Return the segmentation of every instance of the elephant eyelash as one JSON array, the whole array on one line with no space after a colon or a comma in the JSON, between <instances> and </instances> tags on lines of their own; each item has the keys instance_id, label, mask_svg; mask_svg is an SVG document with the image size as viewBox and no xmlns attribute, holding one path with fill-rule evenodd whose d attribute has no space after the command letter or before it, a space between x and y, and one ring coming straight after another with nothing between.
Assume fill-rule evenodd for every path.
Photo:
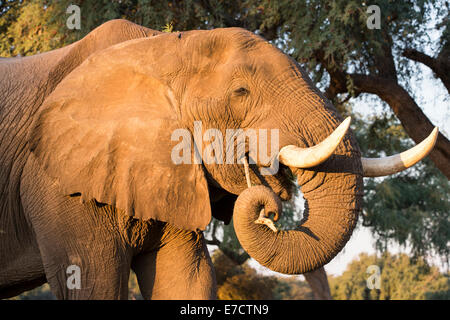
<instances>
[{"instance_id":1,"label":"elephant eyelash","mask_svg":"<svg viewBox=\"0 0 450 320\"><path fill-rule=\"evenodd\" d=\"M233 92L238 96L242 96L247 95L249 94L249 90L243 87L241 87L237 89Z\"/></svg>"}]
</instances>

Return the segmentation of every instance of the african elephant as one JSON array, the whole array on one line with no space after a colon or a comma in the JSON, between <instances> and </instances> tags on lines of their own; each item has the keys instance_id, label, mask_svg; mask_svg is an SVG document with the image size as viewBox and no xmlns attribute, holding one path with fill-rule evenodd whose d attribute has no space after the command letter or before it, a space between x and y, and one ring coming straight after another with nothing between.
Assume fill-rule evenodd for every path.
<instances>
[{"instance_id":1,"label":"african elephant","mask_svg":"<svg viewBox=\"0 0 450 320\"><path fill-rule=\"evenodd\" d=\"M212 216L229 224L232 218L240 243L258 262L278 272L300 274L319 268L329 261L342 249L352 233L362 206L363 176L386 175L406 168L423 158L433 146L437 131L413 149L387 159L362 159L355 137L334 107L312 83L303 69L293 60L259 36L239 28L162 33L122 20L113 20L97 28L81 40L64 48L25 58L1 59L0 152L0 297L10 297L47 282L58 299L126 299L129 270L134 269L143 297L157 299L215 299L215 275L202 233ZM240 140L245 156L226 163L214 151L214 162L203 159L212 141L203 138L211 127L224 134L232 128L238 137L246 130L255 129L257 141L269 144L276 138L280 149L268 162L253 158L247 139ZM281 213L281 200L289 200L295 187L294 174L306 200L304 219L295 231L274 230L269 215ZM197 161L174 163L173 155L177 147L190 145L192 136L195 140L191 156ZM79 267L81 283L74 288L67 284L72 266ZM173 138L177 129L192 134L185 142ZM261 171L277 162L278 169L267 175ZM278 133L263 140L262 130Z\"/></svg>"}]
</instances>

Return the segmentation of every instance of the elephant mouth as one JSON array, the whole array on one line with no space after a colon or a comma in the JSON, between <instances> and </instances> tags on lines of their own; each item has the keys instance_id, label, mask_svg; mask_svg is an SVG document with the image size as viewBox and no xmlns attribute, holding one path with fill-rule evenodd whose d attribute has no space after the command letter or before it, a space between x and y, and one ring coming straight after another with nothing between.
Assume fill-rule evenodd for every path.
<instances>
[{"instance_id":1,"label":"elephant mouth","mask_svg":"<svg viewBox=\"0 0 450 320\"><path fill-rule=\"evenodd\" d=\"M283 201L290 200L295 189L299 187L295 184L297 172L295 168L292 168L281 163L280 162L277 174L268 176L261 175L256 165L249 165L248 162L246 166L244 163L244 168L247 167L247 169L244 169L245 179L247 183L247 187L251 187L253 185L250 181L250 170L258 179L259 184L265 186L269 188Z\"/></svg>"}]
</instances>

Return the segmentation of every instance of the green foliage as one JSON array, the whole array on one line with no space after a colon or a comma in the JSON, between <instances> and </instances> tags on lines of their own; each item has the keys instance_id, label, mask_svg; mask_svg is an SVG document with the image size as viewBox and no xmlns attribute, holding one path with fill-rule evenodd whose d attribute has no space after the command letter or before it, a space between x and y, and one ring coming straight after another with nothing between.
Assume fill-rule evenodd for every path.
<instances>
[{"instance_id":1,"label":"green foliage","mask_svg":"<svg viewBox=\"0 0 450 320\"><path fill-rule=\"evenodd\" d=\"M273 277L262 277L257 275L255 270L245 265L238 265L226 256L222 254L220 250L216 250L212 258L216 271L218 289L217 294L219 300L246 300L273 299L271 290L276 281Z\"/></svg>"},{"instance_id":2,"label":"green foliage","mask_svg":"<svg viewBox=\"0 0 450 320\"><path fill-rule=\"evenodd\" d=\"M392 45L394 52L399 52L406 46L423 45L429 43L428 32L425 26L430 16L430 12L438 1L420 1L414 0L404 1L381 0L369 2L362 2L358 0L310 1L299 0L273 1L266 0L266 6L271 6L279 18L279 35L288 34L288 39L285 43L285 49L292 51L292 55L299 61L307 63L308 69L317 75L321 59L326 60L329 68L349 72L377 74L384 72L378 68L378 62L387 54L385 50ZM381 14L380 29L368 29L367 20L371 14L367 10L369 5L379 5ZM400 75L406 79L410 77L411 64L406 67L407 59L398 58ZM324 76L317 79L324 84L329 80ZM441 12L441 16L445 16L445 12Z\"/></svg>"},{"instance_id":3,"label":"green foliage","mask_svg":"<svg viewBox=\"0 0 450 320\"><path fill-rule=\"evenodd\" d=\"M347 269L341 276L329 278L331 292L334 299L345 300L412 300L435 299L444 299L446 300L450 298L450 279L448 274L441 274L437 267L430 267L423 258L413 259L404 254L394 255L386 253L379 257L372 255L362 254L350 264ZM368 266L375 265L380 268L380 288L369 289L367 282L368 278L372 276L373 272L368 272Z\"/></svg>"},{"instance_id":4,"label":"green foliage","mask_svg":"<svg viewBox=\"0 0 450 320\"><path fill-rule=\"evenodd\" d=\"M173 26L172 22L168 23L167 23L162 30L162 32L166 32L169 33L173 32Z\"/></svg>"},{"instance_id":5,"label":"green foliage","mask_svg":"<svg viewBox=\"0 0 450 320\"><path fill-rule=\"evenodd\" d=\"M307 284L303 281L298 280L298 278L281 278L273 276L266 276L258 274L255 270L246 264L239 265L225 255L220 250L216 250L212 257L215 268L218 288L217 294L219 300L271 300L275 299L296 300L314 299L311 290Z\"/></svg>"},{"instance_id":6,"label":"green foliage","mask_svg":"<svg viewBox=\"0 0 450 320\"><path fill-rule=\"evenodd\" d=\"M353 0L313 1L297 0L240 0L232 1L214 0L200 1L194 0L174 1L126 0L119 1L97 0L61 0L57 1L45 0L34 0L24 1L11 0L2 2L0 9L0 29L2 36L0 40L0 56L27 55L60 47L79 39L96 27L111 19L124 18L144 26L158 30L171 25L174 30L208 29L220 27L243 27L260 34L278 45L300 62L306 65L311 72L315 82L325 86L329 79L320 60L326 59L329 68L349 72L378 74L383 72L378 63L392 46L398 65L399 77L408 80L417 66L398 54L406 47L420 47L431 44L427 24L433 11L438 19L434 27L443 33L437 45L446 46L449 42L449 25L448 12L442 0L411 0L403 1L379 0L369 3ZM66 26L67 8L71 3L81 7L81 30L68 30ZM379 5L381 12L381 29L367 29L367 20L370 15L367 11L368 5ZM350 93L354 93L351 81L346 84Z\"/></svg>"},{"instance_id":7,"label":"green foliage","mask_svg":"<svg viewBox=\"0 0 450 320\"><path fill-rule=\"evenodd\" d=\"M8 10L5 9L0 15L0 56L25 56L47 51L60 47L71 42L73 39L68 39L66 34L61 32L57 17L61 15L61 11L65 10L58 2L50 6L45 5L47 1L39 0L31 0L29 1L11 1L7 2L9 6ZM65 27L65 19L63 24Z\"/></svg>"},{"instance_id":8,"label":"green foliage","mask_svg":"<svg viewBox=\"0 0 450 320\"><path fill-rule=\"evenodd\" d=\"M205 29L236 26L243 27L260 34L279 45L299 61L306 64L317 82L327 83L327 77L320 65L318 57L324 57L330 66L340 70L375 74L381 72L376 66L377 59L385 54L386 46L392 45L394 52L399 52L405 47L418 47L431 43L428 35L429 31L425 26L430 19L431 11L436 12L438 19L435 27L443 32L439 44L444 47L448 42L449 26L448 11L443 2L438 0L411 0L403 1L379 0L369 3L353 0L313 1L297 0L243 0L229 1L217 0L199 1L193 0L175 1L125 0L120 1L96 0L61 0L57 1L43 0L34 0L24 1L11 0L2 2L0 10L1 51L2 56L30 54L59 47L79 39L97 26L111 19L124 18L144 26L159 30L170 24L177 30ZM65 10L71 3L81 7L81 30L67 30L66 25L67 14ZM366 24L370 13L366 12L369 5L378 5L381 10L381 29L368 29ZM407 79L413 70L407 59L399 57L400 76ZM11 50L10 46L18 47Z\"/></svg>"},{"instance_id":9,"label":"green foliage","mask_svg":"<svg viewBox=\"0 0 450 320\"><path fill-rule=\"evenodd\" d=\"M126 19L147 27L157 30L177 30L208 29L216 27L242 26L252 30L256 29L257 23L249 23L258 11L252 8L247 12L248 1L223 1L219 0L207 1L198 1L194 0L176 1L124 0L120 1L98 0L30 0L26 1L18 0L0 1L0 56L30 55L58 48L80 39L92 30L103 23L112 19ZM66 26L66 21L69 15L66 11L70 4L78 5L81 9L81 30L69 30ZM236 16L240 17L239 21L235 20Z\"/></svg>"},{"instance_id":10,"label":"green foliage","mask_svg":"<svg viewBox=\"0 0 450 320\"><path fill-rule=\"evenodd\" d=\"M450 209L450 185L447 179L428 159L419 163L414 167L395 175L384 178L374 179L365 179L365 187L364 204L362 219L363 225L370 228L377 241L377 246L380 251L385 251L389 242L411 247L413 256L428 257L433 254L437 255L448 265L450 250L449 244L450 234L450 221L449 217ZM367 122L357 121L356 135L363 154L372 157L384 156L400 152L409 148L413 145L400 124L392 115L386 114L382 117Z\"/></svg>"},{"instance_id":11,"label":"green foliage","mask_svg":"<svg viewBox=\"0 0 450 320\"><path fill-rule=\"evenodd\" d=\"M313 300L314 296L312 291L310 287L306 281L301 281L296 277L290 277L288 278L278 278L278 283L273 289L273 296L275 300Z\"/></svg>"},{"instance_id":12,"label":"green foliage","mask_svg":"<svg viewBox=\"0 0 450 320\"><path fill-rule=\"evenodd\" d=\"M385 247L390 239L402 245L410 245L415 256L424 256L434 252L440 255L447 264L449 260L450 223L449 219L450 203L448 196L450 192L448 180L428 161L415 170L417 175L400 174L399 176L386 178L382 182L368 181L366 185L366 194L365 198L366 204L364 211L364 224L371 227L372 231L378 236L378 247Z\"/></svg>"}]
</instances>

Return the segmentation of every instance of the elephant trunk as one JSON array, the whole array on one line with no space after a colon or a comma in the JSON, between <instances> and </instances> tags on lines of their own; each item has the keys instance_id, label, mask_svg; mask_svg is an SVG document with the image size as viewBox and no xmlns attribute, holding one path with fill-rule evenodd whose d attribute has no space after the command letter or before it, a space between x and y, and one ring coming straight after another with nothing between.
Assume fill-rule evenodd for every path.
<instances>
[{"instance_id":1,"label":"elephant trunk","mask_svg":"<svg viewBox=\"0 0 450 320\"><path fill-rule=\"evenodd\" d=\"M322 164L315 167L302 169L290 166L291 171L296 175L305 199L305 208L300 226L293 230L285 231L274 231L266 225L256 223L263 208L266 216L271 213L281 214L281 203L277 195L269 188L261 185L252 187L245 190L240 194L235 204L233 218L236 234L243 248L256 260L264 266L274 271L287 274L302 274L319 268L327 263L339 253L349 239L357 222L358 214L361 209L363 189L361 155L355 139L351 134L347 134L331 157ZM328 128L318 131L323 134L315 139L322 142L333 128Z\"/></svg>"},{"instance_id":2,"label":"elephant trunk","mask_svg":"<svg viewBox=\"0 0 450 320\"><path fill-rule=\"evenodd\" d=\"M282 207L277 195L267 187L259 185L246 189L237 199L234 210L234 226L238 239L245 250L262 265L274 271L287 274L302 274L316 269L328 263L344 246L350 237L357 221L360 202L355 200L355 192L337 194L328 189L326 195L312 191L305 193L306 202L304 216L301 225L294 230L284 231L273 231L265 225L255 223L259 216L262 209L267 213L281 213ZM324 177L317 177L304 185L313 184ZM354 180L349 176L339 178ZM353 182L343 181L344 185Z\"/></svg>"},{"instance_id":3,"label":"elephant trunk","mask_svg":"<svg viewBox=\"0 0 450 320\"><path fill-rule=\"evenodd\" d=\"M282 148L279 154L280 162L290 167L297 177L306 201L304 215L301 225L294 230L288 231L278 231L269 223L261 224L260 216L263 209L265 214L274 213L277 217L281 212L281 205L277 195L267 187L259 186L252 187L242 192L235 203L234 216L234 225L237 236L243 248L258 262L274 271L289 274L302 274L319 268L329 262L344 246L350 237L356 224L362 201L363 189L362 177L386 175L403 170L415 164L430 152L436 140L438 132L437 128L420 144L401 154L379 159L362 158L353 136L346 134L349 123L349 119L341 124L328 138L322 139L327 132L331 132L331 128L321 128L322 137L316 137L314 144L323 139L323 142L309 148L300 148L294 145L289 145Z\"/></svg>"}]
</instances>

